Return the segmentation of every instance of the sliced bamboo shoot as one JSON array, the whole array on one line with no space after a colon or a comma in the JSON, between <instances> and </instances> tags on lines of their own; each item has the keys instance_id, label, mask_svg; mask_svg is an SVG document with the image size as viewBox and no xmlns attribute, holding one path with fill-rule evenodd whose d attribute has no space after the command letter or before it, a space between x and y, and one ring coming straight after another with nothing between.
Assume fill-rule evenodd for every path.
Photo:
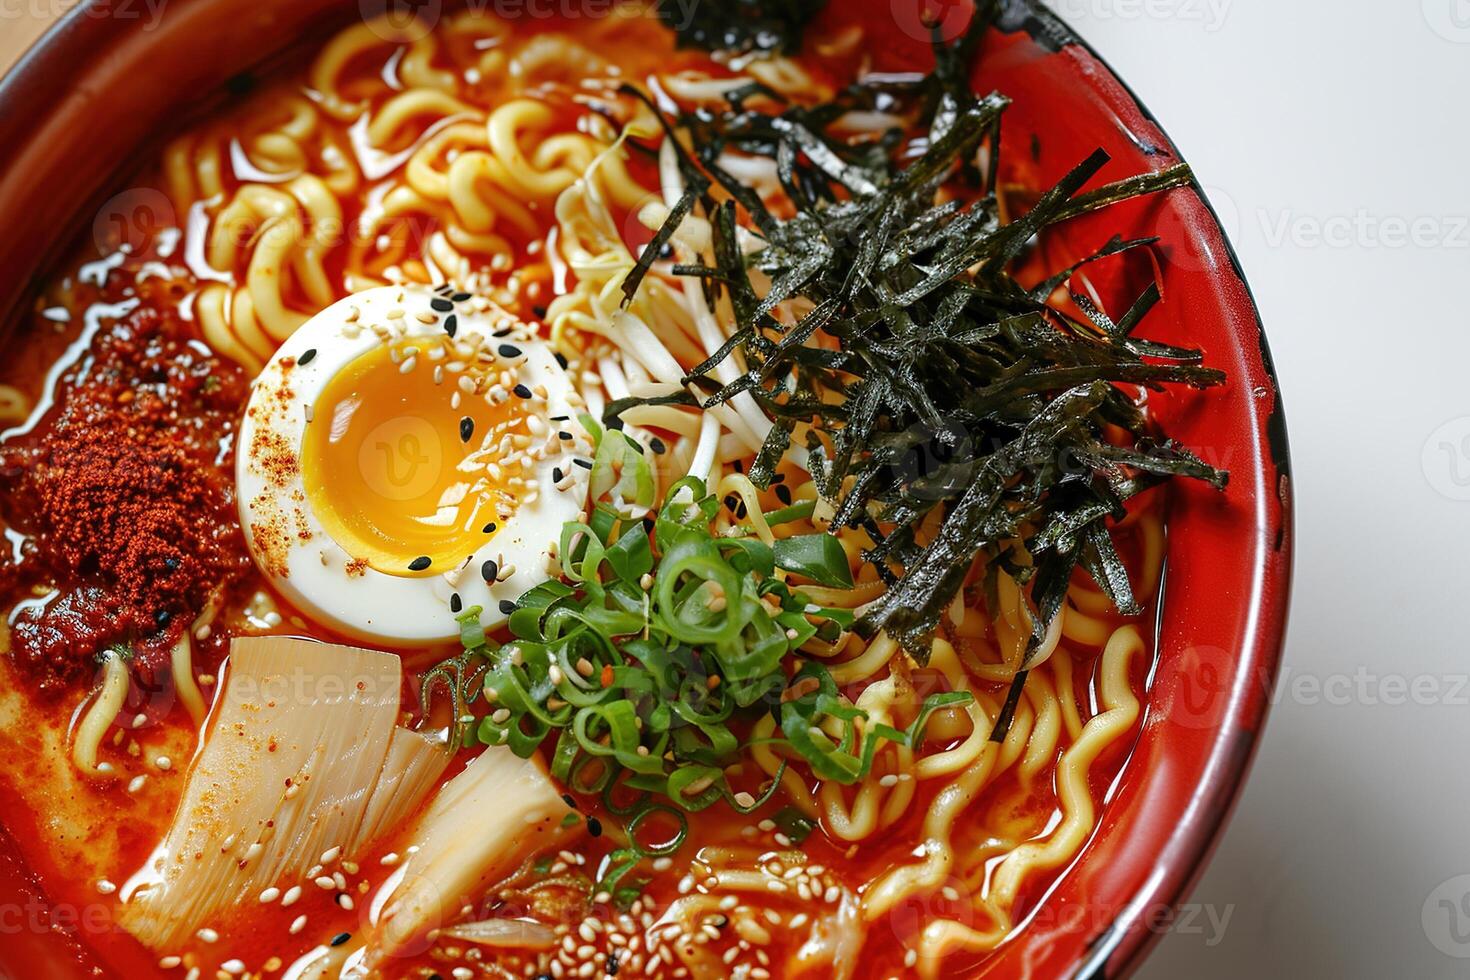
<instances>
[{"instance_id":1,"label":"sliced bamboo shoot","mask_svg":"<svg viewBox=\"0 0 1470 980\"><path fill-rule=\"evenodd\" d=\"M409 836L409 843L416 847L377 918L365 963L370 969L432 931L454 921L465 903L478 900L490 886L510 875L534 854L560 847L583 832L583 821L567 828L561 824L569 809L558 789L535 761L519 759L507 747L488 748L440 791Z\"/></svg>"},{"instance_id":2,"label":"sliced bamboo shoot","mask_svg":"<svg viewBox=\"0 0 1470 980\"><path fill-rule=\"evenodd\" d=\"M206 722L202 746L191 767L174 820L157 852L124 889L123 925L146 945L161 950L175 948L237 903L253 902L262 890L304 884L307 871L332 849L349 860L416 808L449 763L448 749L421 735L399 728L401 669L397 656L304 640L274 637L238 639L232 644L221 691Z\"/></svg>"}]
</instances>

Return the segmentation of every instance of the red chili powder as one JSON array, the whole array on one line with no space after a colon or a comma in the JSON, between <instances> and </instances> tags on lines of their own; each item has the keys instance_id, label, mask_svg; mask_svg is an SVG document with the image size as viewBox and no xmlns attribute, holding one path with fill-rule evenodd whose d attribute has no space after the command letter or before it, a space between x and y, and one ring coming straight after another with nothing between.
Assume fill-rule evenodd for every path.
<instances>
[{"instance_id":1,"label":"red chili powder","mask_svg":"<svg viewBox=\"0 0 1470 980\"><path fill-rule=\"evenodd\" d=\"M12 629L13 656L45 689L56 690L92 673L95 653L114 642L133 646L136 666L146 672L166 666L169 651L215 591L235 582L251 567L234 502L231 441L248 388L242 373L191 340L192 332L170 311L146 305L97 335L85 357L58 383L53 410L34 433L0 447L0 495L8 522L32 537L18 572L19 581L61 592L53 601L20 613Z\"/></svg>"}]
</instances>

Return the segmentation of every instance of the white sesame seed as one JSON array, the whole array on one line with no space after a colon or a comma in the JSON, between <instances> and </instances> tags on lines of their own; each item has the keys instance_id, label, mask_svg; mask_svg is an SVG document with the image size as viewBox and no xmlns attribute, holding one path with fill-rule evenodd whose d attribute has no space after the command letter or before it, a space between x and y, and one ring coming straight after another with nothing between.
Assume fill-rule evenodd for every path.
<instances>
[{"instance_id":1,"label":"white sesame seed","mask_svg":"<svg viewBox=\"0 0 1470 980\"><path fill-rule=\"evenodd\" d=\"M323 853L320 858L320 863L324 865L329 865L336 861L341 853L341 846L333 846Z\"/></svg>"},{"instance_id":2,"label":"white sesame seed","mask_svg":"<svg viewBox=\"0 0 1470 980\"><path fill-rule=\"evenodd\" d=\"M245 971L245 964L240 959L231 959L221 964L220 969L224 972L233 976L237 976Z\"/></svg>"},{"instance_id":3,"label":"white sesame seed","mask_svg":"<svg viewBox=\"0 0 1470 980\"><path fill-rule=\"evenodd\" d=\"M100 880L96 884L96 889L100 894L107 895L114 893L117 889L117 885L105 878Z\"/></svg>"},{"instance_id":4,"label":"white sesame seed","mask_svg":"<svg viewBox=\"0 0 1470 980\"><path fill-rule=\"evenodd\" d=\"M319 887L325 890L330 890L336 888L336 883L333 878L326 876L321 876L314 879L314 883Z\"/></svg>"},{"instance_id":5,"label":"white sesame seed","mask_svg":"<svg viewBox=\"0 0 1470 980\"><path fill-rule=\"evenodd\" d=\"M307 922L307 916L303 914L297 917L291 924L288 931L291 935L295 935L301 932L304 928Z\"/></svg>"},{"instance_id":6,"label":"white sesame seed","mask_svg":"<svg viewBox=\"0 0 1470 980\"><path fill-rule=\"evenodd\" d=\"M174 955L162 957L157 964L160 969L169 970L173 969L181 965L182 961L181 957Z\"/></svg>"},{"instance_id":7,"label":"white sesame seed","mask_svg":"<svg viewBox=\"0 0 1470 980\"><path fill-rule=\"evenodd\" d=\"M266 889L259 894L259 901L262 903L271 903L281 896L280 890L273 886Z\"/></svg>"},{"instance_id":8,"label":"white sesame seed","mask_svg":"<svg viewBox=\"0 0 1470 980\"><path fill-rule=\"evenodd\" d=\"M390 867L395 865L399 862L400 858L396 852L391 852L382 856L379 861L380 865Z\"/></svg>"},{"instance_id":9,"label":"white sesame seed","mask_svg":"<svg viewBox=\"0 0 1470 980\"><path fill-rule=\"evenodd\" d=\"M282 898L281 905L284 908L289 907L299 900L302 894L302 889L300 885L289 887Z\"/></svg>"},{"instance_id":10,"label":"white sesame seed","mask_svg":"<svg viewBox=\"0 0 1470 980\"><path fill-rule=\"evenodd\" d=\"M146 774L140 774L131 779L126 790L131 794L135 794L143 788L147 778Z\"/></svg>"},{"instance_id":11,"label":"white sesame seed","mask_svg":"<svg viewBox=\"0 0 1470 980\"><path fill-rule=\"evenodd\" d=\"M204 943L211 944L218 941L219 935L214 929L206 927L199 929L196 933L197 938Z\"/></svg>"}]
</instances>

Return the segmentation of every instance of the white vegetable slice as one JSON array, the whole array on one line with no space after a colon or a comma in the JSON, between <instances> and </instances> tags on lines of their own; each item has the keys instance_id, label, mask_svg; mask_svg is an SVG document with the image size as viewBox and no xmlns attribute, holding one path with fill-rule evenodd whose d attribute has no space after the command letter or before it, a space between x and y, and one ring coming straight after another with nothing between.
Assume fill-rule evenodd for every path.
<instances>
[{"instance_id":1,"label":"white vegetable slice","mask_svg":"<svg viewBox=\"0 0 1470 980\"><path fill-rule=\"evenodd\" d=\"M464 903L479 898L490 886L510 875L532 855L561 846L584 831L584 821L569 827L561 825L569 808L555 785L535 761L520 759L505 746L486 749L439 792L409 837L415 849L399 881L380 906L366 961L369 968L457 917Z\"/></svg>"},{"instance_id":2,"label":"white vegetable slice","mask_svg":"<svg viewBox=\"0 0 1470 980\"><path fill-rule=\"evenodd\" d=\"M171 827L148 863L125 887L121 923L148 947L175 949L234 905L254 901L268 886L284 889L302 882L308 869L332 849L348 860L411 813L441 776L451 757L447 748L423 736L399 728L401 669L397 656L296 638L239 638L232 644L221 691L206 723L203 744L192 765Z\"/></svg>"}]
</instances>

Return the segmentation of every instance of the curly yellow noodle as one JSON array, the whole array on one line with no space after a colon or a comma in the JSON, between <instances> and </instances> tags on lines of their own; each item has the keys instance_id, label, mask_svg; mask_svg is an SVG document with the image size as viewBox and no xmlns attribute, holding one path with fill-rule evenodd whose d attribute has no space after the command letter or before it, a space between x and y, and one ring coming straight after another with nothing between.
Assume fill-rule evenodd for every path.
<instances>
[{"instance_id":1,"label":"curly yellow noodle","mask_svg":"<svg viewBox=\"0 0 1470 980\"><path fill-rule=\"evenodd\" d=\"M571 146L564 141L559 143L556 152L545 154L533 150L533 157L528 158L520 145L528 136L543 135L554 118L552 109L543 102L522 98L513 100L495 109L487 121L487 137L493 152L504 169L504 176L511 188L534 199L549 200L579 180L591 160L589 155L578 168ZM585 152L585 146L579 146L577 152Z\"/></svg>"},{"instance_id":2,"label":"curly yellow noodle","mask_svg":"<svg viewBox=\"0 0 1470 980\"><path fill-rule=\"evenodd\" d=\"M542 34L525 41L509 59L508 70L509 76L518 89L525 89L549 81L564 81L574 83L589 75L606 73L610 62L589 48L562 34Z\"/></svg>"},{"instance_id":3,"label":"curly yellow noodle","mask_svg":"<svg viewBox=\"0 0 1470 980\"><path fill-rule=\"evenodd\" d=\"M447 93L457 92L460 85L459 77L451 70L435 68L434 63L439 47L436 37L432 32L414 41L400 61L398 74L403 83L411 87L439 89Z\"/></svg>"},{"instance_id":4,"label":"curly yellow noodle","mask_svg":"<svg viewBox=\"0 0 1470 980\"><path fill-rule=\"evenodd\" d=\"M17 388L7 385L0 385L0 425L6 425L25 421L31 413L32 408L30 399Z\"/></svg>"},{"instance_id":5,"label":"curly yellow noodle","mask_svg":"<svg viewBox=\"0 0 1470 980\"><path fill-rule=\"evenodd\" d=\"M194 311L196 320L200 325L205 341L213 350L235 362L252 374L257 374L263 367L270 353L268 341L260 334L261 345L265 350L254 350L236 336L230 310L232 290L222 283L209 283L196 296Z\"/></svg>"},{"instance_id":6,"label":"curly yellow noodle","mask_svg":"<svg viewBox=\"0 0 1470 980\"><path fill-rule=\"evenodd\" d=\"M995 871L987 904L1003 910L1013 906L1023 882L1033 874L1056 869L1071 860L1081 848L1095 826L1095 806L1088 783L1091 766L1101 752L1131 731L1138 717L1139 703L1128 674L1132 658L1145 652L1139 629L1130 625L1118 629L1108 641L1101 663L1100 700L1104 710L1086 723L1079 738L1064 751L1056 766L1056 784L1063 818L1045 839L1025 842L1005 857ZM1009 929L1009 917L1003 914L996 929L982 932L952 921L931 922L920 935L919 946L922 976L939 976L943 958L959 950L982 951L994 948Z\"/></svg>"},{"instance_id":7,"label":"curly yellow noodle","mask_svg":"<svg viewBox=\"0 0 1470 980\"><path fill-rule=\"evenodd\" d=\"M338 88L341 77L351 63L363 55L385 47L413 42L420 32L417 25L396 23L397 18L386 15L339 32L320 51L312 63L308 73L308 82L323 110L338 121L346 123L357 117L365 107L365 102L345 96Z\"/></svg>"},{"instance_id":8,"label":"curly yellow noodle","mask_svg":"<svg viewBox=\"0 0 1470 980\"><path fill-rule=\"evenodd\" d=\"M115 778L118 773L109 766L104 769L98 759L98 754L103 738L124 705L130 685L129 672L125 655L116 649L107 649L101 656L103 675L100 685L89 697L90 703L86 705L71 732L73 762L78 771L96 778Z\"/></svg>"},{"instance_id":9,"label":"curly yellow noodle","mask_svg":"<svg viewBox=\"0 0 1470 980\"><path fill-rule=\"evenodd\" d=\"M433 123L448 117L482 118L482 111L444 92L427 88L415 88L394 96L375 111L368 124L367 135L372 145L379 148L400 147L414 141L398 139L413 121L427 118Z\"/></svg>"}]
</instances>

